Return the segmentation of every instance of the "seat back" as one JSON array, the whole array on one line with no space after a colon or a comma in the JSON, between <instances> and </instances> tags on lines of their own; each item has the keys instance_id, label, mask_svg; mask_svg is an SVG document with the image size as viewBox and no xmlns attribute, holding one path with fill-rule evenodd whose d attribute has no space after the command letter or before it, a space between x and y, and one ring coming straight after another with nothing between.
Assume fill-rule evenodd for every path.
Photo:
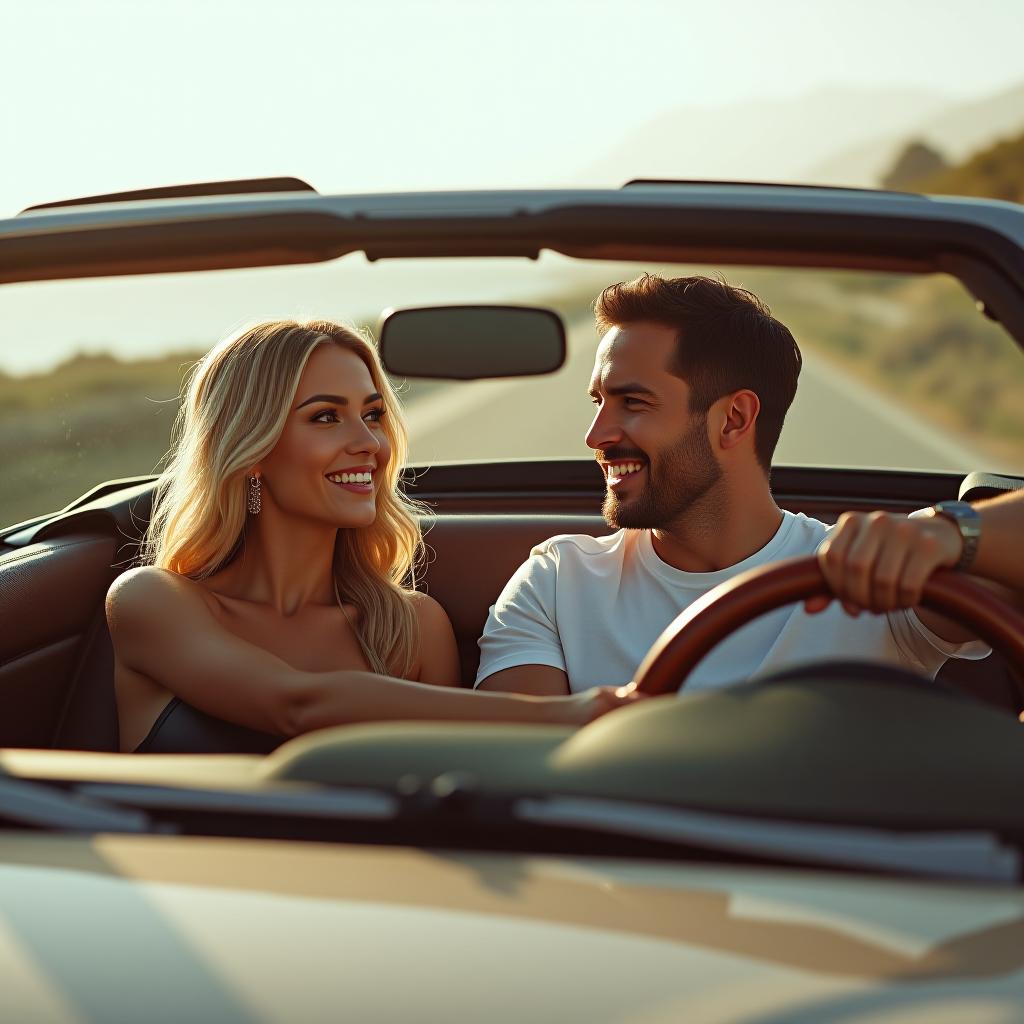
<instances>
[{"instance_id":1,"label":"seat back","mask_svg":"<svg viewBox=\"0 0 1024 1024\"><path fill-rule=\"evenodd\" d=\"M483 631L489 610L514 572L527 557L534 546L557 534L582 533L598 536L612 532L600 516L562 515L452 515L436 519L426 537L430 560L422 588L439 601L451 619L459 651L463 685L473 686L479 661L478 640Z\"/></svg>"},{"instance_id":2,"label":"seat back","mask_svg":"<svg viewBox=\"0 0 1024 1024\"><path fill-rule=\"evenodd\" d=\"M119 749L113 685L113 653L103 610L104 596L111 582L129 563L130 547L119 547L120 536L106 518L106 533L97 527L98 520L69 525L70 531L0 554L0 746L104 750ZM426 537L430 557L420 586L437 599L449 614L457 639L463 685L472 685L479 661L478 640L489 611L504 586L535 545L555 535L567 533L606 534L610 530L599 516L565 515L447 515L435 520ZM998 654L982 662L948 661L939 677L980 699L1016 712L1024 708L1024 687Z\"/></svg>"},{"instance_id":3,"label":"seat back","mask_svg":"<svg viewBox=\"0 0 1024 1024\"><path fill-rule=\"evenodd\" d=\"M116 548L114 538L81 532L48 539L0 555L0 746L51 747L56 743L59 724L66 720L76 685L102 639L98 625L106 591L119 570L113 568ZM104 684L112 706L111 674Z\"/></svg>"}]
</instances>

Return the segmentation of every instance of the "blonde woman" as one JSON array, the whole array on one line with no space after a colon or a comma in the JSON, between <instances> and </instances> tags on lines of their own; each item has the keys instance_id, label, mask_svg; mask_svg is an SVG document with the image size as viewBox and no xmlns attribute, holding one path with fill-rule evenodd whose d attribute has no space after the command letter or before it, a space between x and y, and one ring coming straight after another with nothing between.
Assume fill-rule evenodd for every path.
<instances>
[{"instance_id":1,"label":"blonde woman","mask_svg":"<svg viewBox=\"0 0 1024 1024\"><path fill-rule=\"evenodd\" d=\"M451 624L437 601L411 589L421 541L414 507L397 487L407 445L400 409L372 345L355 331L335 323L279 321L260 324L219 344L196 366L177 422L170 463L159 485L141 566L117 578L107 596L107 616L115 653L115 683L122 750L159 752L266 751L286 738L331 725L383 719L427 719L582 724L634 697L605 687L566 698L547 699L459 690L457 651Z\"/></svg>"}]
</instances>

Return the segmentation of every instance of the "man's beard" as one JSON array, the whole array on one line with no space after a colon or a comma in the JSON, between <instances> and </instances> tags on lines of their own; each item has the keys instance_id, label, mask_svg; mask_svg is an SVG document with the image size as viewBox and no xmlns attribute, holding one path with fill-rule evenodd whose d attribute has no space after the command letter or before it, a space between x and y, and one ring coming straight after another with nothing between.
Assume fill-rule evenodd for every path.
<instances>
[{"instance_id":1,"label":"man's beard","mask_svg":"<svg viewBox=\"0 0 1024 1024\"><path fill-rule=\"evenodd\" d=\"M701 417L676 444L660 453L655 461L648 458L645 464L647 479L641 492L629 502L622 502L610 488L606 489L602 512L607 523L613 527L635 529L655 529L667 527L705 498L723 476L708 439L706 417ZM604 452L604 458L610 461L610 452Z\"/></svg>"}]
</instances>

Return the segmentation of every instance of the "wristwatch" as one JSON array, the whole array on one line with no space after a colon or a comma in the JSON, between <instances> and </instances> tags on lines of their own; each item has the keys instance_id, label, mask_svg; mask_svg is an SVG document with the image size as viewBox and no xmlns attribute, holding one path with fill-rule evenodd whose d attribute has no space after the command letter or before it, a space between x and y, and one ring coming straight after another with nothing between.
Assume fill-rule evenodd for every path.
<instances>
[{"instance_id":1,"label":"wristwatch","mask_svg":"<svg viewBox=\"0 0 1024 1024\"><path fill-rule=\"evenodd\" d=\"M966 571L973 562L976 554L981 532L981 516L973 506L963 501L943 501L931 506L930 510L934 516L940 516L953 522L959 530L962 540L962 550L959 560L952 568L958 571Z\"/></svg>"}]
</instances>

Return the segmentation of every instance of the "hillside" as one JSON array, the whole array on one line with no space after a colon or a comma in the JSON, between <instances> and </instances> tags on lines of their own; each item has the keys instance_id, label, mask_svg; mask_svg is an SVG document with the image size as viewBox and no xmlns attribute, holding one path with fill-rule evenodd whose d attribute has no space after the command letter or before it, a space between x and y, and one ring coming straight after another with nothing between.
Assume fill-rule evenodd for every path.
<instances>
[{"instance_id":1,"label":"hillside","mask_svg":"<svg viewBox=\"0 0 1024 1024\"><path fill-rule=\"evenodd\" d=\"M949 98L916 90L830 88L795 97L763 99L706 108L687 106L668 111L638 126L615 144L612 136L609 150L574 175L574 184L616 186L636 177L798 181L808 180L803 172L807 166L830 159L836 152L868 143L880 134L900 140L950 107Z\"/></svg>"},{"instance_id":2,"label":"hillside","mask_svg":"<svg viewBox=\"0 0 1024 1024\"><path fill-rule=\"evenodd\" d=\"M1015 137L998 142L975 154L962 164L923 176L915 182L915 190L937 194L987 197L1024 203L1024 131Z\"/></svg>"},{"instance_id":3,"label":"hillside","mask_svg":"<svg viewBox=\"0 0 1024 1024\"><path fill-rule=\"evenodd\" d=\"M926 113L911 124L906 123L894 131L885 124L872 122L875 129L869 140L851 145L841 144L824 160L817 162L809 154L802 180L821 184L878 187L886 171L892 167L911 138L941 152L949 162L960 163L974 153L1000 139L1014 136L1024 130L1024 82L1014 87L983 98L947 105L940 110Z\"/></svg>"}]
</instances>

